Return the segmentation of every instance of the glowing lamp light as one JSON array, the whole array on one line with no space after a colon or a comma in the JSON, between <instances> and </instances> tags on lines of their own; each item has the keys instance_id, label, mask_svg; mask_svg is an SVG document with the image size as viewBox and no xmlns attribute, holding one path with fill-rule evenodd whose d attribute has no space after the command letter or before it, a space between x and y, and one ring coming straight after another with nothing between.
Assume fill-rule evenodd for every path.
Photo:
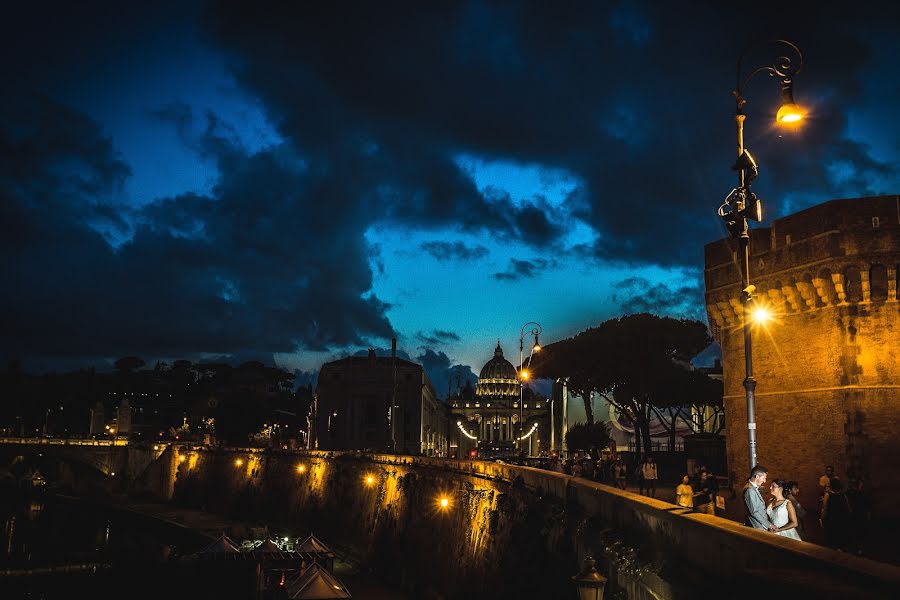
<instances>
[{"instance_id":1,"label":"glowing lamp light","mask_svg":"<svg viewBox=\"0 0 900 600\"><path fill-rule=\"evenodd\" d=\"M776 115L776 122L783 124L790 124L800 122L805 116L805 111L800 106L795 103L781 105Z\"/></svg>"},{"instance_id":2,"label":"glowing lamp light","mask_svg":"<svg viewBox=\"0 0 900 600\"><path fill-rule=\"evenodd\" d=\"M533 347L533 352L540 352L542 349L542 347L537 341Z\"/></svg>"},{"instance_id":3,"label":"glowing lamp light","mask_svg":"<svg viewBox=\"0 0 900 600\"><path fill-rule=\"evenodd\" d=\"M529 372L527 370L523 369L520 372L520 378L523 380L528 380L530 376Z\"/></svg>"},{"instance_id":4,"label":"glowing lamp light","mask_svg":"<svg viewBox=\"0 0 900 600\"><path fill-rule=\"evenodd\" d=\"M371 487L375 483L375 479L372 475L368 475L365 477L365 481L366 485Z\"/></svg>"},{"instance_id":5,"label":"glowing lamp light","mask_svg":"<svg viewBox=\"0 0 900 600\"><path fill-rule=\"evenodd\" d=\"M238 459L235 459L234 463L236 467L241 467L243 464L243 460L240 458L236 458Z\"/></svg>"},{"instance_id":6,"label":"glowing lamp light","mask_svg":"<svg viewBox=\"0 0 900 600\"><path fill-rule=\"evenodd\" d=\"M754 322L759 323L764 323L771 319L771 315L767 308L763 307L756 307L752 313L752 318Z\"/></svg>"},{"instance_id":7,"label":"glowing lamp light","mask_svg":"<svg viewBox=\"0 0 900 600\"><path fill-rule=\"evenodd\" d=\"M184 455L180 455L178 458L179 463L184 463L187 457Z\"/></svg>"},{"instance_id":8,"label":"glowing lamp light","mask_svg":"<svg viewBox=\"0 0 900 600\"><path fill-rule=\"evenodd\" d=\"M794 102L792 91L792 82L788 80L782 83L782 97L783 95L782 105L779 109L776 115L776 121L780 124L790 125L797 123L805 118L806 112L803 108Z\"/></svg>"},{"instance_id":9,"label":"glowing lamp light","mask_svg":"<svg viewBox=\"0 0 900 600\"><path fill-rule=\"evenodd\" d=\"M439 501L439 504L442 509L446 510L449 506L449 499L445 497L441 497Z\"/></svg>"},{"instance_id":10,"label":"glowing lamp light","mask_svg":"<svg viewBox=\"0 0 900 600\"><path fill-rule=\"evenodd\" d=\"M305 465L301 465L303 464L296 466L297 473L301 473L300 474L304 473L306 469Z\"/></svg>"}]
</instances>

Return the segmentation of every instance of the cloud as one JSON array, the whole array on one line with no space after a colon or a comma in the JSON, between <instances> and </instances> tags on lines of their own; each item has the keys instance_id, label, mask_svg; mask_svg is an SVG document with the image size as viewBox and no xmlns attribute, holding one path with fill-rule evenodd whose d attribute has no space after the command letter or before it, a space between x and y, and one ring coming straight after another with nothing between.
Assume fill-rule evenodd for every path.
<instances>
[{"instance_id":1,"label":"cloud","mask_svg":"<svg viewBox=\"0 0 900 600\"><path fill-rule=\"evenodd\" d=\"M417 339L428 345L439 345L451 342L457 342L461 340L460 336L454 332L434 329L430 333L420 332L416 334Z\"/></svg>"},{"instance_id":2,"label":"cloud","mask_svg":"<svg viewBox=\"0 0 900 600\"><path fill-rule=\"evenodd\" d=\"M614 292L611 297L611 301L616 304L624 314L647 313L706 321L705 306L703 299L703 289L698 277L697 281L673 287L665 283L654 283L643 277L630 277L613 285Z\"/></svg>"},{"instance_id":3,"label":"cloud","mask_svg":"<svg viewBox=\"0 0 900 600\"><path fill-rule=\"evenodd\" d=\"M0 347L7 356L118 356L129 354L190 357L202 353L222 354L292 352L301 349L322 350L391 337L395 333L385 314L390 306L372 294L371 249L363 236L370 219L347 210L343 219L332 218L348 200L327 176L306 174L293 159L293 149L279 145L250 155L230 142L226 128L209 116L196 143L208 149L220 172L210 196L190 194L160 199L136 211L116 204L116 193L128 171L93 121L62 105L39 101L4 107L0 135L5 168L0 177L3 212L2 236L5 256L0 271L6 291L0 299ZM118 247L109 242L108 233L97 225L98 208L130 225L131 234Z\"/></svg>"},{"instance_id":4,"label":"cloud","mask_svg":"<svg viewBox=\"0 0 900 600\"><path fill-rule=\"evenodd\" d=\"M455 393L458 387L464 387L467 380L474 386L477 382L477 377L468 365L453 365L451 359L443 352L426 348L422 354L416 357L417 361L422 364L439 397L446 398L448 391Z\"/></svg>"},{"instance_id":5,"label":"cloud","mask_svg":"<svg viewBox=\"0 0 900 600\"><path fill-rule=\"evenodd\" d=\"M777 23L724 4L688 18L680 6L637 4L622 7L587 3L561 7L534 3L424 5L398 12L375 7L325 11L299 5L252 13L239 3L220 3L213 8L208 23L222 47L239 58L235 71L245 87L260 96L275 116L283 136L338 165L365 144L378 149L351 178L363 176L391 196L389 216L422 226L449 225L464 231L484 230L543 249L559 243L561 233L580 220L597 232L597 241L579 247L582 256L603 263L697 265L702 259L702 244L725 236L715 210L734 184L730 87L735 61L746 39L776 38ZM748 93L746 138L763 170L755 187L762 198L780 198L801 188L812 201L886 191L898 181L887 160L852 138L847 115L863 105L865 70L875 52L895 43L876 10L863 10L847 19L821 14L812 19L798 8L779 21L795 23L792 34L804 48L809 65L796 79L797 98L814 106L814 117L804 132L783 135L768 126L779 96L777 83L759 76ZM563 169L582 183L583 206L573 212L510 202L502 194L481 196L450 162L461 150L478 156ZM760 51L747 58L754 66L775 57L775 53ZM854 176L835 175L835 152ZM881 86L883 77L871 77L866 85ZM884 105L888 101L875 95L870 101ZM728 35L709 35L708 31L728 31Z\"/></svg>"},{"instance_id":6,"label":"cloud","mask_svg":"<svg viewBox=\"0 0 900 600\"><path fill-rule=\"evenodd\" d=\"M726 235L715 210L734 184L731 88L735 58L746 40L778 37L780 23L793 23L792 35L805 51L808 66L795 79L795 97L812 108L808 126L794 134L781 133L768 125L779 98L777 81L759 76L747 91L745 139L761 166L755 187L771 217L831 198L897 192L897 146L868 143L896 121L866 125L859 115L878 114L892 120L896 82L872 66L900 59L892 24L900 15L893 4L811 16L803 6L782 8L780 21L724 4L688 15L680 5L642 4L427 3L392 11L372 2L347 7L293 3L255 8L227 0L196 9L131 7L122 14L91 5L60 8L50 22L42 12L18 2L0 56L15 85L0 100L0 284L0 351L21 356L189 355L196 353L327 351L379 342L395 334L387 301L372 294L374 250L364 235L374 227L471 234L540 252L559 251L568 231L589 230L596 238L575 248L575 255L591 262L699 268L703 244ZM183 193L135 209L121 194L131 171L99 124L57 98L33 95L33 90L58 90L78 99L88 76L120 85L138 57L129 51L172 32L200 28L217 56L224 57L242 90L258 101L282 141L254 152L242 147L231 123L178 102L153 108L154 118L174 128L185 145L212 164L218 173L208 194ZM481 190L457 160L461 154L569 173L579 187L563 199L517 198L490 186ZM616 289L616 301L626 310L690 310L666 298L684 296L701 306L696 287L633 281ZM430 241L420 248L439 260L479 260L490 247ZM493 277L506 282L531 278L554 264L542 259L515 259ZM759 51L747 59L755 67L773 55ZM35 30L44 32L42 45L31 42Z\"/></svg>"},{"instance_id":7,"label":"cloud","mask_svg":"<svg viewBox=\"0 0 900 600\"><path fill-rule=\"evenodd\" d=\"M524 260L510 259L509 266L505 272L498 272L493 275L494 279L502 281L514 281L522 279L534 278L542 271L555 265L555 261L550 261L543 259Z\"/></svg>"},{"instance_id":8,"label":"cloud","mask_svg":"<svg viewBox=\"0 0 900 600\"><path fill-rule=\"evenodd\" d=\"M459 241L454 242L434 241L421 243L419 247L439 261L460 260L464 261L475 260L486 257L489 253L488 249L482 245L469 246Z\"/></svg>"}]
</instances>

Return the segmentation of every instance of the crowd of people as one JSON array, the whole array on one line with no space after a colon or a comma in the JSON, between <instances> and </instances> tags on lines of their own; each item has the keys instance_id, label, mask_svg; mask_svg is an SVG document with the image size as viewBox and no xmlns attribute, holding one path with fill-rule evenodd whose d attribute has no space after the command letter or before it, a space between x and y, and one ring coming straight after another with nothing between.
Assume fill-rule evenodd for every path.
<instances>
[{"instance_id":1,"label":"crowd of people","mask_svg":"<svg viewBox=\"0 0 900 600\"><path fill-rule=\"evenodd\" d=\"M847 486L840 478L836 477L832 466L828 466L819 480L820 491L817 509L819 526L823 532L826 545L839 550L862 554L866 531L866 525L870 519L869 502L862 483L854 477ZM772 532L782 536L797 540L807 539L808 526L807 522L808 512L798 501L800 489L797 481L774 480L769 487L771 498L766 504L763 494L763 487L767 479L767 469L758 464L751 470L750 477L743 491L743 499L746 512L746 524L752 527Z\"/></svg>"}]
</instances>

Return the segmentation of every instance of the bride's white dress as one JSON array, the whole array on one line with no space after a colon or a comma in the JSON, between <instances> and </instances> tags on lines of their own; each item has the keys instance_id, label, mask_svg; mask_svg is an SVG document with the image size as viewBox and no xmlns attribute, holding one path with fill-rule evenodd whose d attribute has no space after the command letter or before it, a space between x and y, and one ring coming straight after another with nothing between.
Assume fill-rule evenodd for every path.
<instances>
[{"instance_id":1,"label":"bride's white dress","mask_svg":"<svg viewBox=\"0 0 900 600\"><path fill-rule=\"evenodd\" d=\"M787 506L789 501L784 501L779 507L773 507L773 504L769 504L766 510L767 514L772 522L777 527L782 527L788 523L789 517ZM796 528L777 532L777 535L797 540L801 540Z\"/></svg>"}]
</instances>

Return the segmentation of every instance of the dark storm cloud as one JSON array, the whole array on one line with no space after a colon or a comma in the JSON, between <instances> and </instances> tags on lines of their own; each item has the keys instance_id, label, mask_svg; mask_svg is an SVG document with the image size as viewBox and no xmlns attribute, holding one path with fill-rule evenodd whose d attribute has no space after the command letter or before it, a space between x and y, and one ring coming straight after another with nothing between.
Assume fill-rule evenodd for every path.
<instances>
[{"instance_id":1,"label":"dark storm cloud","mask_svg":"<svg viewBox=\"0 0 900 600\"><path fill-rule=\"evenodd\" d=\"M459 241L454 242L436 241L431 241L420 244L420 248L439 261L460 260L466 261L479 259L487 256L489 252L487 248L481 245L469 246Z\"/></svg>"},{"instance_id":2,"label":"dark storm cloud","mask_svg":"<svg viewBox=\"0 0 900 600\"><path fill-rule=\"evenodd\" d=\"M534 278L542 271L555 265L554 261L550 261L543 259L524 260L510 259L510 263L506 271L493 274L494 279L502 281L514 281L522 279Z\"/></svg>"},{"instance_id":3,"label":"dark storm cloud","mask_svg":"<svg viewBox=\"0 0 900 600\"><path fill-rule=\"evenodd\" d=\"M221 174L209 197L193 194L158 201L128 215L134 228L132 237L116 248L108 243L94 221L98 207L114 207L117 190L128 172L96 125L82 115L50 103L33 102L26 105L4 105L0 144L4 158L0 193L3 199L2 242L5 255L1 274L7 290L0 299L2 350L12 356L112 356L130 353L171 356L211 353L242 355L335 347L363 343L363 337L390 337L394 332L384 314L388 306L371 294L370 250L363 237L368 218L353 219L345 187L337 189L329 177L304 173L285 146L250 155L229 142L228 132L210 115L198 143L216 160ZM348 215L347 219L334 219L335 210Z\"/></svg>"},{"instance_id":4,"label":"dark storm cloud","mask_svg":"<svg viewBox=\"0 0 900 600\"><path fill-rule=\"evenodd\" d=\"M805 133L780 136L769 127L779 94L777 82L761 75L748 89L747 143L761 162L762 174L756 188L775 217L784 198L801 190L805 203L881 191L896 181L894 169L846 134L849 109L862 107L863 77L872 55L890 34L883 9L860 7L848 15L781 6L774 21L768 11L707 4L697 11L681 4L639 3L458 3L334 5L332 10L305 4L249 12L245 3L223 2L211 11L210 24L222 47L234 55L237 77L272 109L282 133L312 153L339 160L370 147L365 175L394 198L390 216L425 225L454 223L462 230L488 228L501 238L512 236L538 248L550 248L566 226L557 215L535 205L501 207L477 195L451 162L458 152L562 168L584 181L584 206L572 215L588 222L599 235L595 243L581 245L582 254L601 261L696 266L702 258L702 245L725 234L714 211L733 184L733 64L746 41L787 35L805 49L808 64L797 80L797 98L812 105L815 111ZM775 57L770 51L751 55L750 68Z\"/></svg>"},{"instance_id":5,"label":"dark storm cloud","mask_svg":"<svg viewBox=\"0 0 900 600\"><path fill-rule=\"evenodd\" d=\"M416 361L422 364L439 397L444 398L450 393L455 393L458 387L463 387L467 380L474 386L477 381L477 377L468 365L453 365L451 359L443 352L425 349L424 353L416 357Z\"/></svg>"},{"instance_id":6,"label":"dark storm cloud","mask_svg":"<svg viewBox=\"0 0 900 600\"><path fill-rule=\"evenodd\" d=\"M787 36L805 50L808 64L796 80L796 98L814 108L806 130L781 136L767 125L776 107L778 83L761 75L748 88L746 143L760 162L759 192L771 216L827 199L896 191L897 168L848 132L851 111L889 111L897 89L890 76L869 72L875 56L898 56L892 28L898 17L896 6L855 5L853 11L807 10L803 3L779 7L777 21L770 10L704 3L699 11L680 3L553 3L485 2L260 4L212 2L198 25L193 8L141 9L137 3L112 12L102 3L62 5L50 20L40 11L6 15L1 59L7 92L0 100L0 247L5 252L0 271L0 350L24 355L105 356L135 353L165 356L189 353L287 352L300 348L330 350L393 336L386 303L371 294L373 250L364 233L380 225L489 234L502 243L519 242L538 252L559 252L562 237L581 219L599 234L576 250L589 260L699 267L704 243L725 235L714 211L733 184L733 63L745 40ZM122 202L121 189L130 171L96 123L54 99L51 89L77 90L87 74L117 84L129 58L168 40L173 32L202 26L229 60L241 86L259 99L284 142L256 153L241 148L229 123L177 103L152 109L155 117L171 123L187 146L216 165L220 174L209 195L185 193L135 209ZM500 190L480 191L456 159L462 154L560 169L584 184L558 207L539 197L515 201ZM624 309L666 309L667 290L635 280L615 292ZM534 277L551 259L513 260L501 280ZM480 247L447 247L462 260ZM670 293L699 296L690 287ZM421 248L437 258L442 248Z\"/></svg>"},{"instance_id":7,"label":"dark storm cloud","mask_svg":"<svg viewBox=\"0 0 900 600\"><path fill-rule=\"evenodd\" d=\"M696 319L706 321L703 297L703 289L701 285L685 285L672 287L664 283L653 283L643 277L631 277L612 285L615 290L610 300L625 314L631 314L647 312L654 314Z\"/></svg>"},{"instance_id":8,"label":"dark storm cloud","mask_svg":"<svg viewBox=\"0 0 900 600\"><path fill-rule=\"evenodd\" d=\"M418 332L416 336L418 340L430 345L439 345L451 342L460 341L460 336L454 332L435 329L429 333L423 332Z\"/></svg>"}]
</instances>

